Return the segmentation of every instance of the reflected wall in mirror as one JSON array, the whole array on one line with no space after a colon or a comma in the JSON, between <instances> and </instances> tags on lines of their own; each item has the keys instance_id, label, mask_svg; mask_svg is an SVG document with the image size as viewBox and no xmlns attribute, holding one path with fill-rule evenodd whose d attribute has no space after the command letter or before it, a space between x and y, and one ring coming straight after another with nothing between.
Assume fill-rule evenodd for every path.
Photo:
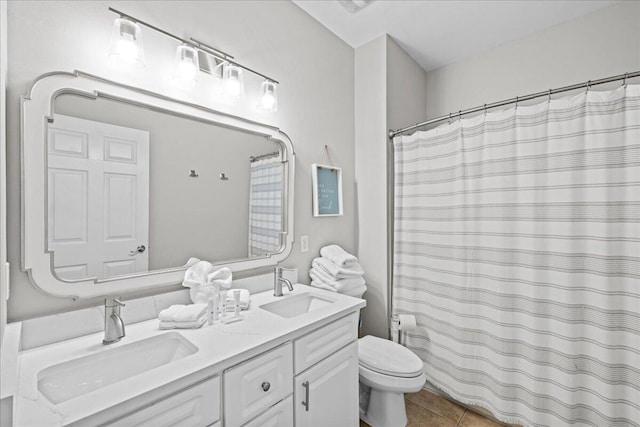
<instances>
[{"instance_id":1,"label":"reflected wall in mirror","mask_svg":"<svg viewBox=\"0 0 640 427\"><path fill-rule=\"evenodd\" d=\"M282 227L281 200L283 168L279 144L262 136L111 99L86 97L75 94L63 94L55 98L53 121L48 124L48 228L49 250L54 252L54 270L61 279L71 280L95 277L100 279L184 265L191 256L215 262L269 254L279 250Z\"/></svg>"},{"instance_id":2,"label":"reflected wall in mirror","mask_svg":"<svg viewBox=\"0 0 640 427\"><path fill-rule=\"evenodd\" d=\"M23 237L23 266L38 289L55 296L81 298L113 295L180 283L189 257L195 257L240 271L275 265L287 257L292 249L294 157L292 142L279 129L79 72L48 74L37 80L22 101Z\"/></svg>"}]
</instances>

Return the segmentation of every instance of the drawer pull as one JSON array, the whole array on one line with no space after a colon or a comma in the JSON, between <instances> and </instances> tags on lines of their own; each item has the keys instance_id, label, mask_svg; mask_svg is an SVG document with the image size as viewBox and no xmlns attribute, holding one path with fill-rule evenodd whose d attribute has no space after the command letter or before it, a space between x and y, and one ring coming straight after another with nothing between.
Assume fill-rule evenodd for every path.
<instances>
[{"instance_id":1,"label":"drawer pull","mask_svg":"<svg viewBox=\"0 0 640 427\"><path fill-rule=\"evenodd\" d=\"M305 411L308 412L309 410L309 381L306 381L302 383L302 385L305 389L305 401L302 402L302 404L305 408Z\"/></svg>"},{"instance_id":2,"label":"drawer pull","mask_svg":"<svg viewBox=\"0 0 640 427\"><path fill-rule=\"evenodd\" d=\"M265 381L261 385L262 390L265 392L267 392L270 388L270 383Z\"/></svg>"}]
</instances>

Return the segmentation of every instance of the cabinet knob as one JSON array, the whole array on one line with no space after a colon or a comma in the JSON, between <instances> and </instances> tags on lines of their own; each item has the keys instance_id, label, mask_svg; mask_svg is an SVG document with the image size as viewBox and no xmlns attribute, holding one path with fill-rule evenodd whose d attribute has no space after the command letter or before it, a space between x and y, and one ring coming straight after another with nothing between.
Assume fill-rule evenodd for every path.
<instances>
[{"instance_id":1,"label":"cabinet knob","mask_svg":"<svg viewBox=\"0 0 640 427\"><path fill-rule=\"evenodd\" d=\"M265 392L267 392L270 388L270 383L265 381L261 385L262 390Z\"/></svg>"}]
</instances>

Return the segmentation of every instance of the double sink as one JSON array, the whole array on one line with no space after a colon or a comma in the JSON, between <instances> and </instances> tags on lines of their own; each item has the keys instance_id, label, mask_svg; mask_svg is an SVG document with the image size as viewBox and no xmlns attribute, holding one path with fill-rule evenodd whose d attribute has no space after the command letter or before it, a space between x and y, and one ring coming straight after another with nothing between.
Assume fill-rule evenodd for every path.
<instances>
[{"instance_id":1,"label":"double sink","mask_svg":"<svg viewBox=\"0 0 640 427\"><path fill-rule=\"evenodd\" d=\"M197 347L177 332L169 332L160 335L140 340L111 349L82 357L48 367L37 373L38 389L52 404L58 404L176 361L198 352ZM261 305L258 308L284 318L293 318L327 306L335 301L307 293L284 296L278 300Z\"/></svg>"}]
</instances>

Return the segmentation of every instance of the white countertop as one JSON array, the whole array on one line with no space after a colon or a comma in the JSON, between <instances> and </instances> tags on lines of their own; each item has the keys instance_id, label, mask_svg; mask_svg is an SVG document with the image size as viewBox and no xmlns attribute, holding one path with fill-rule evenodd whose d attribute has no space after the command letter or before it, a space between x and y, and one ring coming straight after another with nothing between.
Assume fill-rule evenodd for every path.
<instances>
[{"instance_id":1,"label":"white countertop","mask_svg":"<svg viewBox=\"0 0 640 427\"><path fill-rule=\"evenodd\" d=\"M293 292L284 291L286 296L279 298L273 297L272 290L251 295L250 309L242 312L244 320L235 323L206 325L196 330L174 329L198 348L197 352L184 358L89 393L55 405L48 401L37 389L38 372L50 366L81 357L109 350L170 331L158 329L158 320L154 319L126 326L126 337L119 342L108 346L102 345L103 333L93 334L20 352L18 356L18 389L14 402L14 427L59 426L77 422L94 424L106 421L120 414L149 403L169 393L173 393L209 376L221 374L223 370L280 344L299 337L323 325L362 308L366 304L363 300L297 284ZM284 318L259 308L262 304L304 293L316 294L335 301L331 304L293 318Z\"/></svg>"}]
</instances>

